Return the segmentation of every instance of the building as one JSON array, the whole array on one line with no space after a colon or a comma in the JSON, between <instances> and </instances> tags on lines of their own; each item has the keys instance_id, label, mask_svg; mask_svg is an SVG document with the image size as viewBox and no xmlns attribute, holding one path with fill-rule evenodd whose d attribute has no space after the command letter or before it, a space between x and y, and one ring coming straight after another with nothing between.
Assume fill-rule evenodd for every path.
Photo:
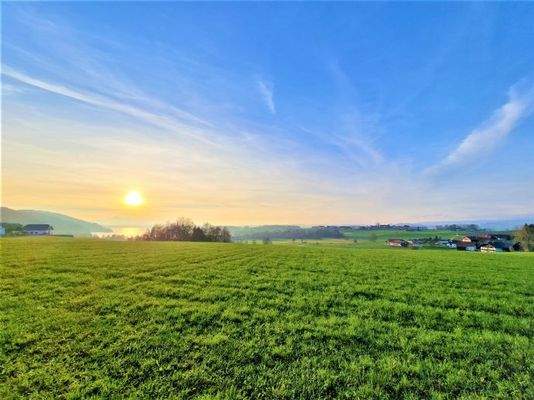
<instances>
[{"instance_id":1,"label":"building","mask_svg":"<svg viewBox=\"0 0 534 400\"><path fill-rule=\"evenodd\" d=\"M490 243L489 243L480 247L480 251L483 252L499 252L503 250L499 248Z\"/></svg>"},{"instance_id":2,"label":"building","mask_svg":"<svg viewBox=\"0 0 534 400\"><path fill-rule=\"evenodd\" d=\"M457 250L462 251L476 251L477 249L476 243L472 242L466 242L462 240L457 242L456 245Z\"/></svg>"},{"instance_id":3,"label":"building","mask_svg":"<svg viewBox=\"0 0 534 400\"><path fill-rule=\"evenodd\" d=\"M500 249L500 251L509 252L514 250L514 243L511 241L510 241L501 240L490 243L497 249Z\"/></svg>"},{"instance_id":4,"label":"building","mask_svg":"<svg viewBox=\"0 0 534 400\"><path fill-rule=\"evenodd\" d=\"M463 236L461 240L461 242L468 243L476 242L478 239L478 237L474 236Z\"/></svg>"},{"instance_id":5,"label":"building","mask_svg":"<svg viewBox=\"0 0 534 400\"><path fill-rule=\"evenodd\" d=\"M423 246L424 242L418 239L414 239L412 240L408 240L407 243L410 247L419 248Z\"/></svg>"},{"instance_id":6,"label":"building","mask_svg":"<svg viewBox=\"0 0 534 400\"><path fill-rule=\"evenodd\" d=\"M387 245L393 247L406 247L408 246L408 242L402 239L388 239L386 242Z\"/></svg>"},{"instance_id":7,"label":"building","mask_svg":"<svg viewBox=\"0 0 534 400\"><path fill-rule=\"evenodd\" d=\"M54 230L52 226L48 224L28 224L30 225L25 225L23 229L26 234L29 235L43 236L44 235L51 235L51 231Z\"/></svg>"}]
</instances>

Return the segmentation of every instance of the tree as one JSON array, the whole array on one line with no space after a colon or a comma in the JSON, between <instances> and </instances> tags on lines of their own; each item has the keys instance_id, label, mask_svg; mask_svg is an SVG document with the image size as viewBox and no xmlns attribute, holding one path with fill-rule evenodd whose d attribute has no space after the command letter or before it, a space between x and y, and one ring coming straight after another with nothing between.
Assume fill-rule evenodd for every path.
<instances>
[{"instance_id":1,"label":"tree","mask_svg":"<svg viewBox=\"0 0 534 400\"><path fill-rule=\"evenodd\" d=\"M164 225L155 225L149 229L144 234L136 239L141 240L172 241L196 241L231 242L231 234L227 228L220 227L207 224L201 227L196 225L190 220L182 218L173 223L168 223Z\"/></svg>"},{"instance_id":2,"label":"tree","mask_svg":"<svg viewBox=\"0 0 534 400\"><path fill-rule=\"evenodd\" d=\"M229 230L225 227L223 227L221 233L220 241L223 242L227 243L231 242L231 235Z\"/></svg>"},{"instance_id":3,"label":"tree","mask_svg":"<svg viewBox=\"0 0 534 400\"><path fill-rule=\"evenodd\" d=\"M24 235L23 225L16 223L0 223L0 224L5 230L6 237L7 236L17 236Z\"/></svg>"},{"instance_id":4,"label":"tree","mask_svg":"<svg viewBox=\"0 0 534 400\"><path fill-rule=\"evenodd\" d=\"M516 240L521 243L521 245L524 251L534 251L534 224L525 224L522 228L516 232L515 237Z\"/></svg>"},{"instance_id":5,"label":"tree","mask_svg":"<svg viewBox=\"0 0 534 400\"><path fill-rule=\"evenodd\" d=\"M194 227L193 230L191 238L192 241L207 241L207 238L202 228L198 227Z\"/></svg>"}]
</instances>

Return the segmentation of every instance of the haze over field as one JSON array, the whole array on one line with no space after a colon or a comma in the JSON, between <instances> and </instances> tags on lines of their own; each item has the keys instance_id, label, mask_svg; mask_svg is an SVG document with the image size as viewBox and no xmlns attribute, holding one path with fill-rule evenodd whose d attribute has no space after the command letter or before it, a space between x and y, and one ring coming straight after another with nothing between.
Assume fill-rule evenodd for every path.
<instances>
[{"instance_id":1,"label":"haze over field","mask_svg":"<svg viewBox=\"0 0 534 400\"><path fill-rule=\"evenodd\" d=\"M534 88L534 8L529 3L499 4L344 4L176 3L3 3L2 11L2 205L12 208L51 210L108 225L144 225L185 215L197 222L231 225L250 224L327 224L502 219L534 214Z\"/></svg>"}]
</instances>

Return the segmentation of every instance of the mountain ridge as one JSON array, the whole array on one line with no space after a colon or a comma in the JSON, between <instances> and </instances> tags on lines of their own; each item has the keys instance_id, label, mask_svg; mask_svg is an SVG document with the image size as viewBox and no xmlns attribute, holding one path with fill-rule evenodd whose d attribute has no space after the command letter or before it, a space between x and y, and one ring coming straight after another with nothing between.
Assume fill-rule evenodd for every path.
<instances>
[{"instance_id":1,"label":"mountain ridge","mask_svg":"<svg viewBox=\"0 0 534 400\"><path fill-rule=\"evenodd\" d=\"M21 210L17 210L2 206L0 209L0 221L8 223L18 223L23 225L32 224L49 224L53 226L55 234L72 234L76 235L85 234L89 234L93 232L113 232L110 228L94 222L87 221L60 213L42 210L27 209Z\"/></svg>"}]
</instances>

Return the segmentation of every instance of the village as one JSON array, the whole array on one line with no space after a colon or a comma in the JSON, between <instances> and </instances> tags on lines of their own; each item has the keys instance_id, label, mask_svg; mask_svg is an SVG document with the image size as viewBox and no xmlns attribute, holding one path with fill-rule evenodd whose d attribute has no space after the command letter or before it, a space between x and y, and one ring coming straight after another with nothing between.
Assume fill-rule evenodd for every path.
<instances>
[{"instance_id":1,"label":"village","mask_svg":"<svg viewBox=\"0 0 534 400\"><path fill-rule=\"evenodd\" d=\"M521 243L515 240L513 235L506 233L482 233L478 235L467 235L452 239L443 239L438 237L434 237L413 239L387 239L386 244L391 247L411 248L434 247L454 249L461 251L476 252L474 251L487 252L500 252L523 251Z\"/></svg>"}]
</instances>

